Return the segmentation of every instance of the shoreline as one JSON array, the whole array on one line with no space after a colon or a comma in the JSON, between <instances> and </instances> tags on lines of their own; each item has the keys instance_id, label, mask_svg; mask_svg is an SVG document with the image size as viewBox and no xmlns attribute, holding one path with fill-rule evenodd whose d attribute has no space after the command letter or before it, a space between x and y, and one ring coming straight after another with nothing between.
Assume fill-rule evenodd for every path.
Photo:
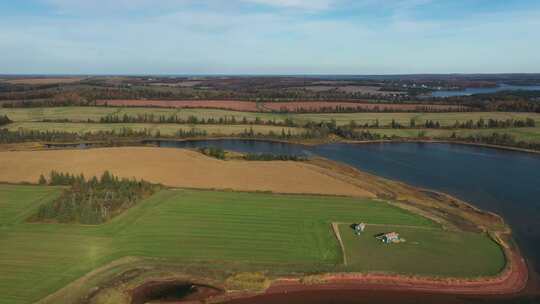
<instances>
[{"instance_id":1,"label":"shoreline","mask_svg":"<svg viewBox=\"0 0 540 304\"><path fill-rule=\"evenodd\" d=\"M447 194L427 189L411 186L404 183L379 177L362 171L347 165L321 158L308 162L320 168L331 168L330 172L351 177L350 183L359 187L358 182L365 182L374 189L382 200L386 194L384 187L390 187L392 198L400 207L430 218L438 218L440 214L433 213L437 210L424 210L422 205L407 204L400 201L399 195L407 191L414 191L427 197L435 195L432 200L437 202L439 206L446 207L450 202L459 204L458 210L472 217L462 217L467 221L471 222L485 231L489 231L493 238L501 247L507 260L507 264L497 276L471 279L424 277L370 273L332 273L317 275L320 283L308 284L302 281L302 277L291 278L285 277L277 278L266 291L254 293L246 292L233 292L215 300L223 301L241 298L248 298L258 295L272 295L282 293L315 290L345 290L349 289L360 290L405 291L452 294L481 295L509 295L521 293L527 286L528 276L528 270L526 262L519 249L511 244L511 231L505 223L503 218L496 214L482 210L469 203L456 199ZM450 220L443 218L439 222L443 224L452 224ZM490 227L483 225L499 221L498 226ZM368 142L357 142L362 145ZM453 226L459 227L459 222Z\"/></svg>"},{"instance_id":2,"label":"shoreline","mask_svg":"<svg viewBox=\"0 0 540 304\"><path fill-rule=\"evenodd\" d=\"M115 147L120 146L124 147L135 146L147 146L151 142L177 142L227 140L263 141L304 146L307 148L320 145L331 144L357 144L404 143L421 143L448 144L488 148L498 150L519 152L539 155L540 150L527 149L523 148L508 146L462 141L456 141L444 139L409 139L405 138L389 140L385 139L377 140L353 140L341 139L335 140L329 139L307 140L293 140L257 137L249 138L238 136L209 136L207 137L179 138L147 138L119 140L114 142L92 141L64 142L48 142L32 141L16 143L0 143L0 152L4 149L11 151L27 150L80 149L85 149ZM87 147L81 148L77 145L87 145Z\"/></svg>"}]
</instances>

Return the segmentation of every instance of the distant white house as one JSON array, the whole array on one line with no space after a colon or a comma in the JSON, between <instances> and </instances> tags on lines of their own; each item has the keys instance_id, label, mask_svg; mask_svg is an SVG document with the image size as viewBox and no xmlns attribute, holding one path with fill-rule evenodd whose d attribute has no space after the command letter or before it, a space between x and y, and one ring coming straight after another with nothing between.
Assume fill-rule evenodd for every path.
<instances>
[{"instance_id":1,"label":"distant white house","mask_svg":"<svg viewBox=\"0 0 540 304\"><path fill-rule=\"evenodd\" d=\"M386 233L376 237L380 240L384 243L388 244L400 242L400 238L398 233L394 232L388 232L390 233Z\"/></svg>"},{"instance_id":2,"label":"distant white house","mask_svg":"<svg viewBox=\"0 0 540 304\"><path fill-rule=\"evenodd\" d=\"M364 232L366 225L365 223L361 223L359 224L355 224L353 228L354 228L356 234L359 235L363 232Z\"/></svg>"}]
</instances>

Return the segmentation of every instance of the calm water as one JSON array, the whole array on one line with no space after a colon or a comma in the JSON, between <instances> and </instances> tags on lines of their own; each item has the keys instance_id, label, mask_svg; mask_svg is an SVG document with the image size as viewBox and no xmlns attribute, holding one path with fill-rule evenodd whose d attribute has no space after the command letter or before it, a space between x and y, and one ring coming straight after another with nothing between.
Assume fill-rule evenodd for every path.
<instances>
[{"instance_id":1,"label":"calm water","mask_svg":"<svg viewBox=\"0 0 540 304\"><path fill-rule=\"evenodd\" d=\"M189 147L218 146L227 149L242 152L287 154L318 155L337 161L343 162L367 172L408 183L416 186L433 189L451 194L486 210L492 211L503 216L513 229L514 235L522 250L536 272L540 274L540 155L470 146L433 143L388 143L366 144L332 144L309 147L299 145L258 141L225 139L214 141L163 142L161 146ZM321 292L320 301L311 298L309 303L332 303L336 295ZM444 303L479 303L475 300L463 298L451 298L456 302L444 301ZM500 300L493 303L517 303L513 301ZM533 301L524 303L540 303L540 298ZM324 298L325 294L331 298Z\"/></svg>"},{"instance_id":2,"label":"calm water","mask_svg":"<svg viewBox=\"0 0 540 304\"><path fill-rule=\"evenodd\" d=\"M465 96L469 96L475 94L480 94L493 93L501 91L510 90L540 90L540 86L518 86L501 84L499 87L491 88L468 88L464 90L454 91L456 90L446 90L436 91L432 92L431 97L444 97Z\"/></svg>"}]
</instances>

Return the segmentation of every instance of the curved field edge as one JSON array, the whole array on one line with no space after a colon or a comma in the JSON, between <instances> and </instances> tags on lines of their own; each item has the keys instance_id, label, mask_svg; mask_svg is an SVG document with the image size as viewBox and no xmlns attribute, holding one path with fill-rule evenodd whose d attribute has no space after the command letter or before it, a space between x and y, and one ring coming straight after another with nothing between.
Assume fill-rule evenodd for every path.
<instances>
[{"instance_id":1,"label":"curved field edge","mask_svg":"<svg viewBox=\"0 0 540 304\"><path fill-rule=\"evenodd\" d=\"M54 282L54 275L58 276L55 258L59 258L63 264L68 263L67 256L72 257L72 264L76 265L61 272L56 287L39 288L38 280L9 280L13 287L24 288L24 292L35 291L49 293L91 270L123 256L140 256L153 257L159 263L167 262L177 264L194 263L196 271L190 272L212 277L219 268L226 274L232 271L249 272L257 271L268 272L274 279L284 275L343 271L339 248L330 229L330 222L337 220L355 221L360 220L381 224L400 224L432 228L438 227L435 223L386 203L357 198L279 195L271 194L201 191L191 190L167 190L158 194L107 224L99 226L33 224L20 223L13 226L6 242L12 242L0 248L14 248L19 263L17 271L30 276L34 270L25 271L23 265L27 258L32 258L39 264L41 276L49 276L49 282ZM51 257L50 245L56 243L59 256ZM40 254L30 244L38 244L39 252L45 255L45 260L40 260ZM184 252L178 252L180 244L191 244ZM11 297L9 303L26 303ZM192 228L192 233L184 233L187 226ZM27 246L22 255L21 246ZM17 237L21 238L23 244L17 242ZM213 265L206 268L200 264ZM174 276L169 269L168 276ZM32 284L33 289L24 284ZM11 289L11 293L18 291Z\"/></svg>"}]
</instances>

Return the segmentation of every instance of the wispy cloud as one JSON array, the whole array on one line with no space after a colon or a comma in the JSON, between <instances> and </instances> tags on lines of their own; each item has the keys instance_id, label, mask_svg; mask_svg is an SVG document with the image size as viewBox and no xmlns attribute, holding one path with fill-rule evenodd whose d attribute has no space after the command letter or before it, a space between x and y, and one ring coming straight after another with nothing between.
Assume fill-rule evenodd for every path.
<instances>
[{"instance_id":1,"label":"wispy cloud","mask_svg":"<svg viewBox=\"0 0 540 304\"><path fill-rule=\"evenodd\" d=\"M92 1L64 0L33 0L47 2L50 11L45 14L23 18L0 14L0 64L3 72L57 72L132 73L272 73L376 73L498 71L523 71L540 70L540 58L534 51L540 47L540 32L532 30L540 26L540 10L537 6L526 10L501 10L490 12L476 10L457 12L454 19L450 12L445 12L444 18L437 18L433 6L442 0L273 0L161 0L158 5L154 0L96 0Z\"/></svg>"},{"instance_id":2,"label":"wispy cloud","mask_svg":"<svg viewBox=\"0 0 540 304\"><path fill-rule=\"evenodd\" d=\"M247 3L252 3L265 5L274 7L291 8L313 10L326 10L332 8L339 1L335 0L242 0Z\"/></svg>"}]
</instances>

